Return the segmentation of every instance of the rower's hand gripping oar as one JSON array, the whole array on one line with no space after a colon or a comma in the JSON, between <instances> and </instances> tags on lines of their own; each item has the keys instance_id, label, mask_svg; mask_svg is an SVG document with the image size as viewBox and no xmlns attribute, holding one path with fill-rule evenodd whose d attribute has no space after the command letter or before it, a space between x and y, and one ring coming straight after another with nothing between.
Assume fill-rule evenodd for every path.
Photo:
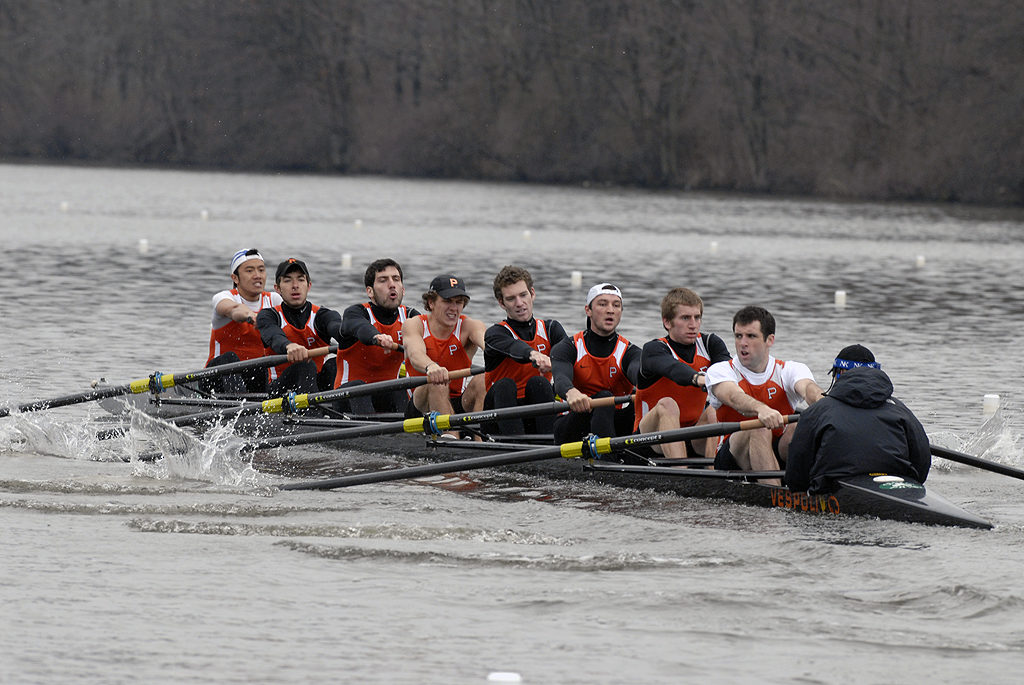
<instances>
[{"instance_id":1,"label":"rower's hand gripping oar","mask_svg":"<svg viewBox=\"0 0 1024 685\"><path fill-rule=\"evenodd\" d=\"M269 399L259 403L242 403L237 406L197 413L172 419L168 422L180 427L189 426L206 421L245 415L291 413L308 409L325 403L373 394L414 388L426 384L429 379L425 376L406 376L408 377L384 381L350 386L316 393L300 394L292 393L285 397ZM449 372L449 378L453 380L485 372L483 366L475 366Z\"/></svg>"},{"instance_id":2,"label":"rower's hand gripping oar","mask_svg":"<svg viewBox=\"0 0 1024 685\"><path fill-rule=\"evenodd\" d=\"M558 457L571 458L585 457L595 459L619 449L645 445L696 439L729 434L740 431L764 427L759 418L744 421L709 424L664 431L611 438L597 438L593 436L587 440L511 453L484 456L346 476L317 481L285 484L279 487L282 490L332 489L357 485L430 476L478 468L496 467L544 460ZM797 421L797 414L784 417L786 423Z\"/></svg>"},{"instance_id":3,"label":"rower's hand gripping oar","mask_svg":"<svg viewBox=\"0 0 1024 685\"><path fill-rule=\"evenodd\" d=\"M956 462L976 467L977 468L1024 480L1024 470L974 456L961 452L932 444L930 448L932 455Z\"/></svg>"},{"instance_id":4,"label":"rower's hand gripping oar","mask_svg":"<svg viewBox=\"0 0 1024 685\"><path fill-rule=\"evenodd\" d=\"M569 402L551 402L459 414L439 414L432 412L427 415L398 422L390 422L371 425L273 437L248 445L248 449L256 449L316 443L343 439L395 433L417 433L437 435L449 430L457 430L462 426L489 421L517 418L526 418L570 411ZM591 407L611 406L631 401L632 395L615 397L605 397L592 400Z\"/></svg>"},{"instance_id":5,"label":"rower's hand gripping oar","mask_svg":"<svg viewBox=\"0 0 1024 685\"><path fill-rule=\"evenodd\" d=\"M172 387L186 383L200 381L239 371L263 368L288 362L287 355L274 355L210 367L188 372L173 374L162 374L157 372L146 378L137 380L123 385L98 388L85 392L22 404L17 407L17 412L32 412L125 395L151 392L155 394ZM309 356L321 356L337 351L337 345L310 350ZM11 408L0 408L0 418L11 415Z\"/></svg>"}]
</instances>

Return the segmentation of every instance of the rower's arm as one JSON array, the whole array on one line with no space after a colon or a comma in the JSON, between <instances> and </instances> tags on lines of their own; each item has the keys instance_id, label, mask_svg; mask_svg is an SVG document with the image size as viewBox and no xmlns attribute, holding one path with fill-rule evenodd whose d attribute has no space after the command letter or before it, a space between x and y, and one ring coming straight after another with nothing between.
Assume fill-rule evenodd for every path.
<instances>
[{"instance_id":1,"label":"rower's arm","mask_svg":"<svg viewBox=\"0 0 1024 685\"><path fill-rule=\"evenodd\" d=\"M417 317L405 320L402 329L402 336L406 354L407 363L418 371L426 373L426 367L431 364L437 364L427 355L423 334L423 325L421 320Z\"/></svg>"},{"instance_id":2,"label":"rower's arm","mask_svg":"<svg viewBox=\"0 0 1024 685\"><path fill-rule=\"evenodd\" d=\"M364 306L360 304L347 307L342 316L342 325L341 332L343 336L356 339L364 345L375 345L374 337L380 334L370 321L369 314Z\"/></svg>"},{"instance_id":3,"label":"rower's arm","mask_svg":"<svg viewBox=\"0 0 1024 685\"><path fill-rule=\"evenodd\" d=\"M255 325L257 314L244 304L230 299L222 299L215 305L215 311L221 316L237 322L247 322Z\"/></svg>"},{"instance_id":4,"label":"rower's arm","mask_svg":"<svg viewBox=\"0 0 1024 685\"><path fill-rule=\"evenodd\" d=\"M760 419L767 428L779 428L786 424L781 413L760 401L746 394L737 383L730 381L721 381L712 386L712 391L719 400L742 414L754 416Z\"/></svg>"},{"instance_id":5,"label":"rower's arm","mask_svg":"<svg viewBox=\"0 0 1024 685\"><path fill-rule=\"evenodd\" d=\"M822 398L823 394L823 390L811 379L801 379L794 384L794 388L801 397L806 401L808 405L812 405Z\"/></svg>"}]
</instances>

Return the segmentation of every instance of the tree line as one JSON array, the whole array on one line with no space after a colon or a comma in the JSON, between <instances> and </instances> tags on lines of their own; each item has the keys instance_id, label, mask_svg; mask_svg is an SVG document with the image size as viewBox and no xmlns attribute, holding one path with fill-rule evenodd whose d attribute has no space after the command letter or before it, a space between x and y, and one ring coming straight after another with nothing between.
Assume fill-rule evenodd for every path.
<instances>
[{"instance_id":1,"label":"tree line","mask_svg":"<svg viewBox=\"0 0 1024 685\"><path fill-rule=\"evenodd\" d=\"M6 0L0 3L0 157L261 170L292 170L729 190L870 199L917 199L1024 205L1024 5L982 0L485 0Z\"/></svg>"}]
</instances>

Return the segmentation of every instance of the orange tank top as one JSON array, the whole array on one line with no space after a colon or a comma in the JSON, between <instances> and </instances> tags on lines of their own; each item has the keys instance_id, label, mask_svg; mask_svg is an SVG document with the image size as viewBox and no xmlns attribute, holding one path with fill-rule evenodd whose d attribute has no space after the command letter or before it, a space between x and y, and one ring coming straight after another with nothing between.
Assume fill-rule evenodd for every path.
<instances>
[{"instance_id":1,"label":"orange tank top","mask_svg":"<svg viewBox=\"0 0 1024 685\"><path fill-rule=\"evenodd\" d=\"M259 333L254 324L232 320L218 329L211 329L208 363L214 358L226 352L235 352L241 361L262 357L266 353ZM264 291L259 295L260 310L272 306L272 293ZM244 303L237 289L230 290L232 300L238 303Z\"/></svg>"},{"instance_id":2,"label":"orange tank top","mask_svg":"<svg viewBox=\"0 0 1024 685\"><path fill-rule=\"evenodd\" d=\"M538 375L542 375L538 369L529 363L520 363L506 356L496 368L485 373L485 387L489 390L493 383L504 378L511 378L516 381L517 397L521 399L525 396L526 383L531 378ZM528 345L533 349L547 355L550 349L550 342L544 321L537 318L535 336L530 340L523 340ZM503 321L498 324L507 329L515 339L522 340L508 324ZM543 376L550 381L551 373L547 373Z\"/></svg>"},{"instance_id":3,"label":"orange tank top","mask_svg":"<svg viewBox=\"0 0 1024 685\"><path fill-rule=\"evenodd\" d=\"M352 380L359 380L368 383L378 382L397 378L404 357L398 352L385 349L377 345L365 345L358 341L349 347L337 352L337 373L334 384L335 389ZM370 322L380 333L388 335L401 344L401 328L407 317L408 309L405 305L398 306L396 322L389 324L383 324L374 317L370 303L364 303Z\"/></svg>"},{"instance_id":4,"label":"orange tank top","mask_svg":"<svg viewBox=\"0 0 1024 685\"><path fill-rule=\"evenodd\" d=\"M428 314L418 315L423 325L423 338L428 357L450 371L465 369L471 367L471 361L462 344L460 335L462 326L467 316L461 315L452 333L447 338L441 339L433 335L430 331L428 323ZM449 386L449 397L461 397L470 377L452 380ZM406 364L407 376L425 376L426 374L415 369L412 364Z\"/></svg>"},{"instance_id":5,"label":"orange tank top","mask_svg":"<svg viewBox=\"0 0 1024 685\"><path fill-rule=\"evenodd\" d=\"M577 353L573 374L573 386L581 392L589 396L604 390L611 391L614 396L632 394L634 387L627 377L621 365L622 359L630 344L628 340L620 335L611 355L604 357L595 357L588 352L584 339L584 332L576 332L573 338Z\"/></svg>"},{"instance_id":6,"label":"orange tank top","mask_svg":"<svg viewBox=\"0 0 1024 685\"><path fill-rule=\"evenodd\" d=\"M794 413L794 409L790 403L786 392L782 384L781 372L786 362L776 359L774 368L770 376L763 384L753 385L743 376L738 382L741 389L748 395L785 415ZM724 403L717 411L717 421L722 422L734 422L746 420L752 417L744 415ZM774 436L779 437L784 433L785 427L772 430ZM730 364L735 369L736 360L731 360Z\"/></svg>"},{"instance_id":7,"label":"orange tank top","mask_svg":"<svg viewBox=\"0 0 1024 685\"><path fill-rule=\"evenodd\" d=\"M320 308L316 305L311 305L311 312L304 328L299 329L289 323L283 315L282 306L278 305L274 309L278 314L280 327L290 341L311 349L322 347L328 344L319 337L315 331L314 324L316 314ZM291 363L286 363L270 368L269 373L270 380L275 380ZM325 359L322 355L313 359L318 372L322 369ZM267 349L266 354L275 354L272 350Z\"/></svg>"},{"instance_id":8,"label":"orange tank top","mask_svg":"<svg viewBox=\"0 0 1024 685\"><path fill-rule=\"evenodd\" d=\"M669 397L676 401L679 408L680 427L694 426L702 414L707 401L707 394L702 389L692 386L682 386L666 377L661 377L649 387L638 389L636 395L634 429L636 431L643 416L664 397ZM710 363L710 356L705 347L703 336L697 336L696 349L693 362L686 362L677 355L665 337L660 339L667 347L677 362L688 365L696 371L706 371Z\"/></svg>"}]
</instances>

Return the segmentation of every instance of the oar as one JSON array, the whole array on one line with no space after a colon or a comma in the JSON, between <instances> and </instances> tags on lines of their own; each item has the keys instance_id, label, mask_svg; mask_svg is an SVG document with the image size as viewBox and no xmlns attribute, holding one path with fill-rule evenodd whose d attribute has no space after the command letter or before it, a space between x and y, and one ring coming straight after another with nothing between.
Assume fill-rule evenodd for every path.
<instances>
[{"instance_id":1,"label":"oar","mask_svg":"<svg viewBox=\"0 0 1024 685\"><path fill-rule=\"evenodd\" d=\"M429 379L425 376L406 376L408 377L373 383L361 384L322 392L296 395L292 398L276 398L257 403L242 403L229 408L213 410L170 419L170 423L180 427L193 425L204 421L245 415L282 413L287 410L303 410L330 402L378 393L409 389L426 384ZM484 372L484 367L474 366L467 369L454 370L449 373L449 379L458 379Z\"/></svg>"},{"instance_id":2,"label":"oar","mask_svg":"<svg viewBox=\"0 0 1024 685\"><path fill-rule=\"evenodd\" d=\"M996 462L984 459L961 452L931 444L930 448L933 455L952 461L976 467L981 469L1024 480L1024 470L1019 469Z\"/></svg>"},{"instance_id":3,"label":"oar","mask_svg":"<svg viewBox=\"0 0 1024 685\"><path fill-rule=\"evenodd\" d=\"M205 368L195 371L173 374L163 374L155 373L150 377L133 381L127 384L96 389L46 400L41 400L19 405L16 411L23 412L32 412L130 394L138 394L151 391L156 392L186 383L200 381L239 371L262 368L288 362L287 355L273 355ZM337 351L337 345L310 350L310 356L321 356ZM10 415L11 408L0 408L0 418Z\"/></svg>"},{"instance_id":4,"label":"oar","mask_svg":"<svg viewBox=\"0 0 1024 685\"><path fill-rule=\"evenodd\" d=\"M593 471L665 476L674 477L713 478L732 480L780 479L785 477L785 470L746 471L742 470L716 470L705 468L675 468L675 466L686 466L687 459L676 459L674 466L654 466L619 464L596 462L584 465L584 469Z\"/></svg>"},{"instance_id":5,"label":"oar","mask_svg":"<svg viewBox=\"0 0 1024 685\"><path fill-rule=\"evenodd\" d=\"M597 454L607 454L615 450L636 446L695 439L728 434L744 430L759 428L763 425L758 418L744 421L709 424L665 431L612 438L596 438L592 440L567 443L507 454L491 455L346 476L317 481L285 484L279 487L283 490L327 489L437 475L472 469L502 466L539 461L559 457L569 458L590 457L591 451ZM797 414L785 417L787 423L797 420Z\"/></svg>"},{"instance_id":6,"label":"oar","mask_svg":"<svg viewBox=\"0 0 1024 685\"><path fill-rule=\"evenodd\" d=\"M569 411L569 404L565 402L551 402L460 414L431 415L371 426L337 429L272 437L250 445L250 449L262 449L274 447L316 443L350 438L401 433L438 433L449 430L456 430L461 426L500 419L525 418ZM633 396L625 396L600 398L590 401L593 408L629 402Z\"/></svg>"}]
</instances>

